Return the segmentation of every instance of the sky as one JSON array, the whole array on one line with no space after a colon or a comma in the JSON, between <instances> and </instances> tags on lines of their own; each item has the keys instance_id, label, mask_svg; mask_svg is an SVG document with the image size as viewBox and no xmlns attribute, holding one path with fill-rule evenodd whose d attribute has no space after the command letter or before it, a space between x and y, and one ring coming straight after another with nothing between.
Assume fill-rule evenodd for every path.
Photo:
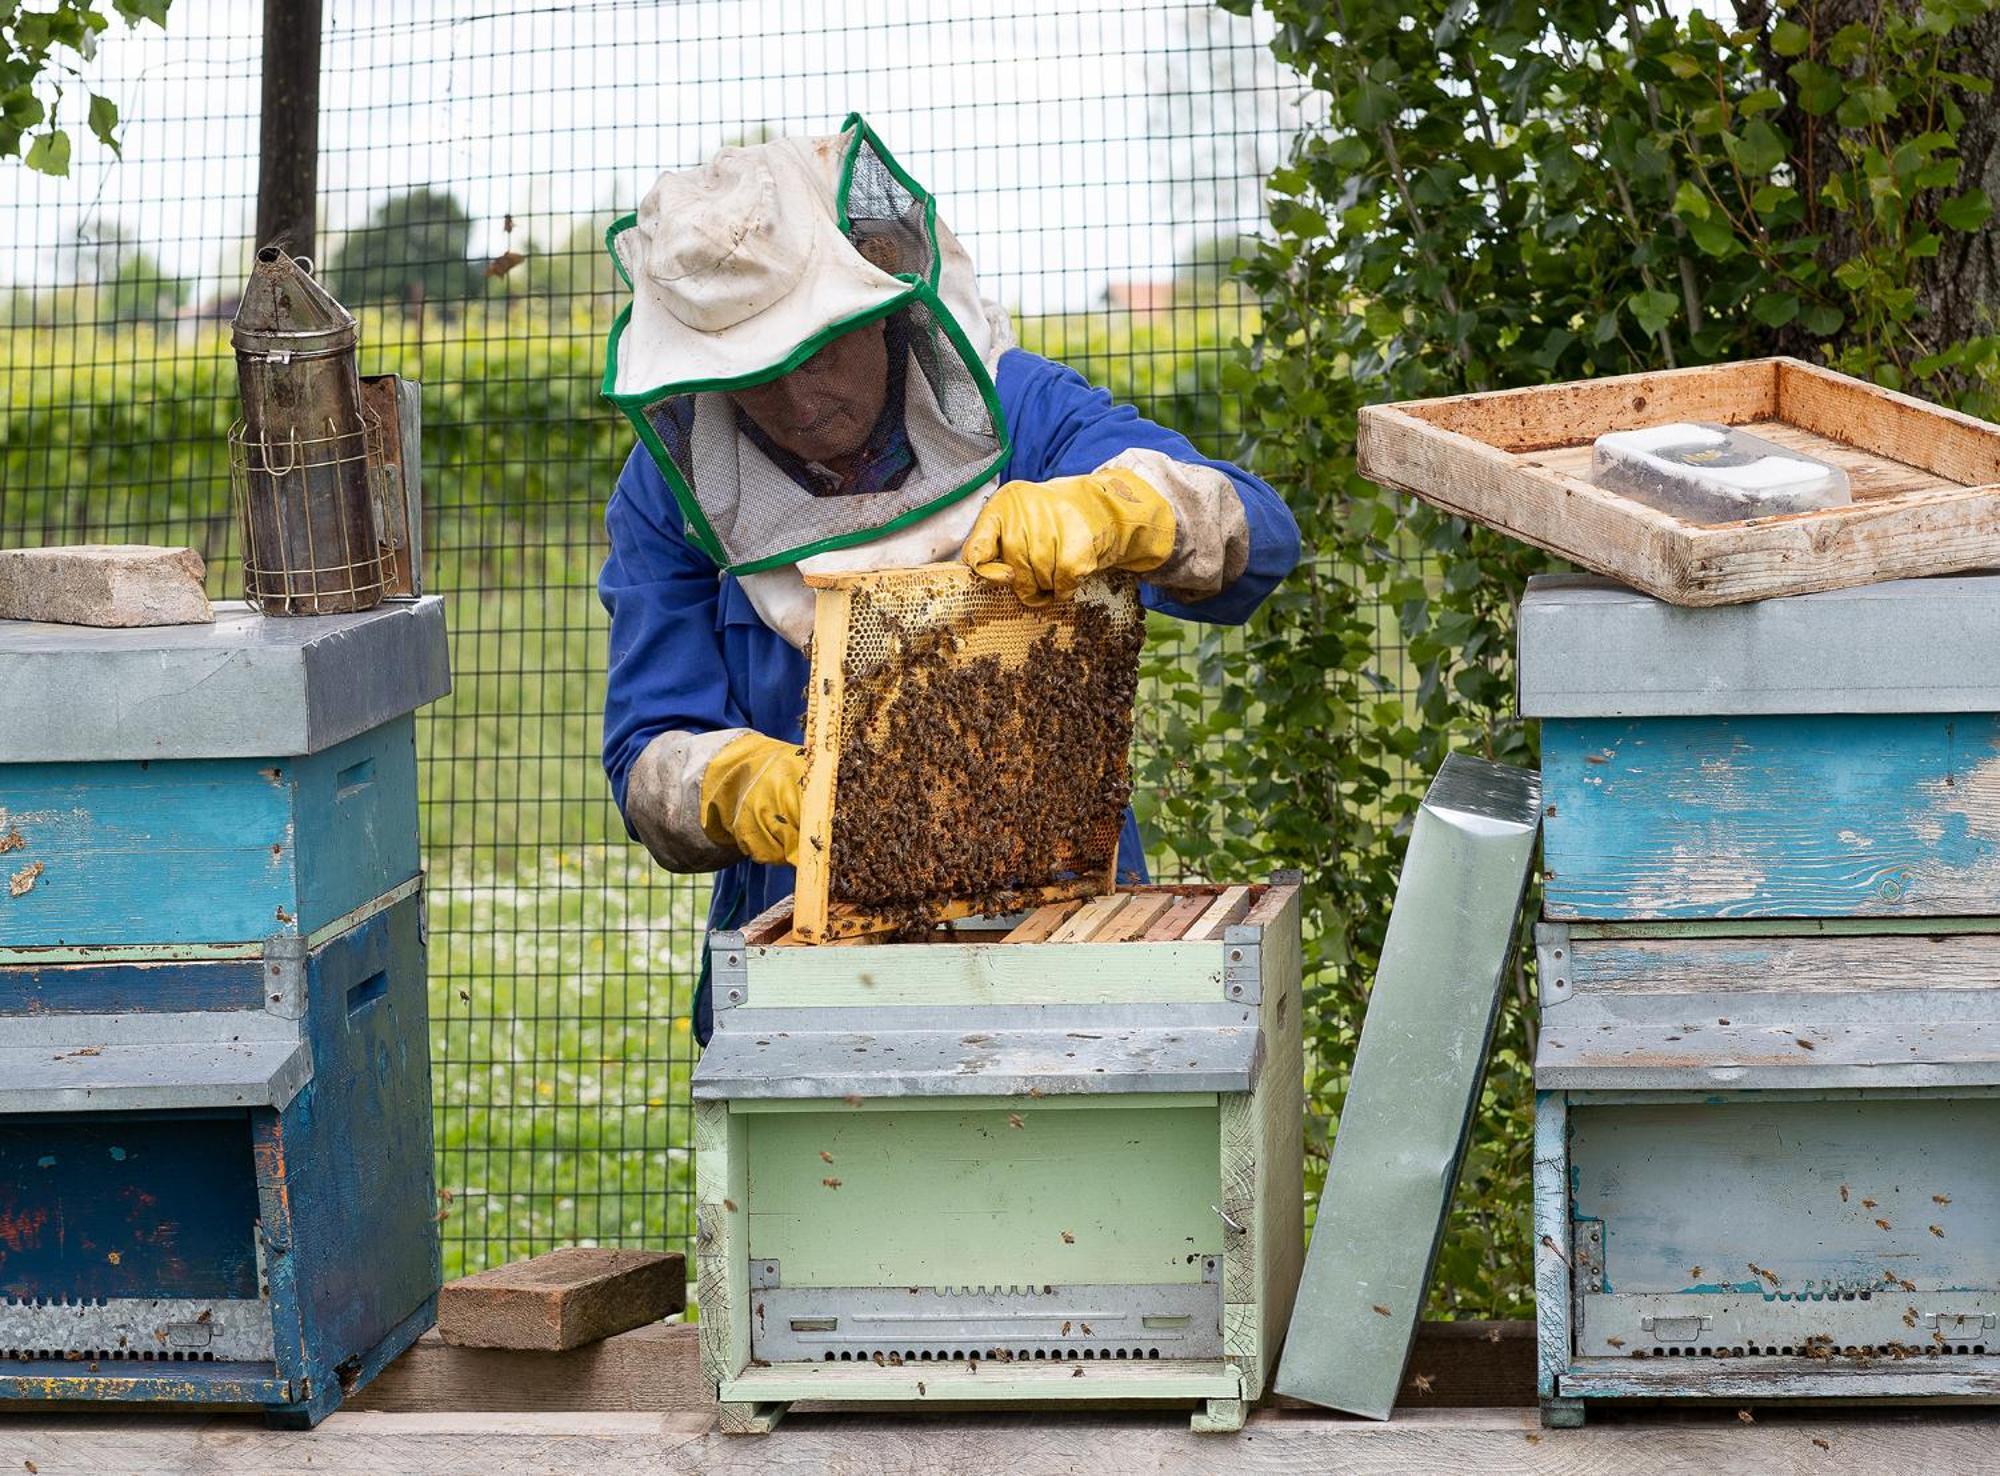
<instances>
[{"instance_id":1,"label":"sky","mask_svg":"<svg viewBox=\"0 0 2000 1476\"><path fill-rule=\"evenodd\" d=\"M798 0L423 0L326 0L321 99L321 249L394 193L421 185L450 189L475 216L474 257L561 242L576 221L632 208L660 169L691 166L725 141L770 132L834 132L849 109L860 109L903 163L940 196L942 214L972 250L987 292L1026 312L1092 306L1111 282L1164 278L1200 239L1259 228L1262 174L1278 162L1299 124L1304 89L1268 56L1268 24L1177 0L848 0L811 4ZM48 286L94 271L86 222L113 222L204 298L227 294L241 277L254 217L262 0L177 0L166 31L113 24L86 76L122 108L122 159L77 128L85 100L73 86L66 106L76 150L69 179L49 179L13 165L0 168L0 285Z\"/></svg>"}]
</instances>

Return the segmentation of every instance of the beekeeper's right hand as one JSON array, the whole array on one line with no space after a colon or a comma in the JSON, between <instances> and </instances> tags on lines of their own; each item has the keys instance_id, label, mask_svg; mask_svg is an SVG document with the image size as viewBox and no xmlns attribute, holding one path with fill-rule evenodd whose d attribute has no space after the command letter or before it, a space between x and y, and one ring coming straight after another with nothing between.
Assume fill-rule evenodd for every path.
<instances>
[{"instance_id":1,"label":"beekeeper's right hand","mask_svg":"<svg viewBox=\"0 0 2000 1476\"><path fill-rule=\"evenodd\" d=\"M709 760L700 788L699 820L707 839L719 846L733 846L749 859L766 864L795 864L800 832L805 760L799 746L749 731L727 744Z\"/></svg>"}]
</instances>

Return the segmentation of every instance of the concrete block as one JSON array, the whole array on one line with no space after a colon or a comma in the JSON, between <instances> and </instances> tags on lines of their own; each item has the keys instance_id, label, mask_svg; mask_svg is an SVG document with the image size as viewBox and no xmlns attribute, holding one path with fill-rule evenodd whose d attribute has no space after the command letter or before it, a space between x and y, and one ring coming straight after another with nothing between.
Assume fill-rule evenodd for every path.
<instances>
[{"instance_id":1,"label":"concrete block","mask_svg":"<svg viewBox=\"0 0 2000 1476\"><path fill-rule=\"evenodd\" d=\"M686 1289L684 1256L641 1249L567 1247L447 1283L439 1295L437 1312L438 1332L446 1343L464 1347L504 1348L560 1352L647 1324L684 1309Z\"/></svg>"},{"instance_id":2,"label":"concrete block","mask_svg":"<svg viewBox=\"0 0 2000 1476\"><path fill-rule=\"evenodd\" d=\"M106 627L133 627L209 623L214 616L203 588L205 563L193 549L143 545L77 545L0 551L0 619Z\"/></svg>"}]
</instances>

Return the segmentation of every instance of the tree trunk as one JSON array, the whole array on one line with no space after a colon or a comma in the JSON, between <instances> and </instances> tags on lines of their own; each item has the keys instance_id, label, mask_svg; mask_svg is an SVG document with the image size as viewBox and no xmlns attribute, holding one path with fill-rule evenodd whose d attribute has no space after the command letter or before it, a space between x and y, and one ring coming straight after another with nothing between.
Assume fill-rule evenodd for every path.
<instances>
[{"instance_id":1,"label":"tree trunk","mask_svg":"<svg viewBox=\"0 0 2000 1476\"><path fill-rule=\"evenodd\" d=\"M1905 355L1912 358L2000 328L2000 220L1990 220L1976 232L1942 231L1940 253L1919 265L1918 296L1923 313L1912 327L1923 348ZM1787 99L1781 125L1793 143L1793 168L1803 193L1816 190L1826 174L1827 160L1837 160L1840 129L1830 117L1810 118L1796 106L1795 89L1784 73L1791 60L1777 56L1765 46L1764 69ZM2000 97L1958 94L1956 100L1966 117L1956 136L1962 168L1956 193L1978 187L2000 202ZM1961 28L1954 36L1955 57L1946 59L1948 69L1990 78L2000 76L2000 12ZM1809 11L1811 28L1823 39L1849 23L1871 23L1881 0L1819 0ZM1854 254L1857 239L1847 219L1809 202L1819 213L1818 226L1827 239L1822 257L1829 270ZM1783 351L1805 354L1823 343L1795 327L1781 334ZM1766 9L1755 0L1738 11ZM1792 17L1808 24L1808 12L1800 11ZM1913 9L1913 0L1895 0Z\"/></svg>"}]
</instances>

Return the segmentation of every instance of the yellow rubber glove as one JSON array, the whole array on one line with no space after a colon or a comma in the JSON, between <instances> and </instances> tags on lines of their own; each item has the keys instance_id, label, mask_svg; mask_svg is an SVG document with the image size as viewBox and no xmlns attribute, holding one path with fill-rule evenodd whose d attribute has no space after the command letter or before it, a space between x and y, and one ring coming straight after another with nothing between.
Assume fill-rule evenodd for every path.
<instances>
[{"instance_id":1,"label":"yellow rubber glove","mask_svg":"<svg viewBox=\"0 0 2000 1476\"><path fill-rule=\"evenodd\" d=\"M1042 482L1012 481L998 489L979 515L963 546L962 560L986 579L1009 583L1023 603L1032 606L1071 596L1080 580L1108 568L1143 573L1161 566L1173 553L1176 531L1174 512L1166 499L1135 472L1118 469Z\"/></svg>"},{"instance_id":2,"label":"yellow rubber glove","mask_svg":"<svg viewBox=\"0 0 2000 1476\"><path fill-rule=\"evenodd\" d=\"M770 864L795 864L800 830L805 761L798 746L755 733L747 733L727 744L710 760L701 784L700 817L704 833L719 846L733 844L754 861Z\"/></svg>"}]
</instances>

